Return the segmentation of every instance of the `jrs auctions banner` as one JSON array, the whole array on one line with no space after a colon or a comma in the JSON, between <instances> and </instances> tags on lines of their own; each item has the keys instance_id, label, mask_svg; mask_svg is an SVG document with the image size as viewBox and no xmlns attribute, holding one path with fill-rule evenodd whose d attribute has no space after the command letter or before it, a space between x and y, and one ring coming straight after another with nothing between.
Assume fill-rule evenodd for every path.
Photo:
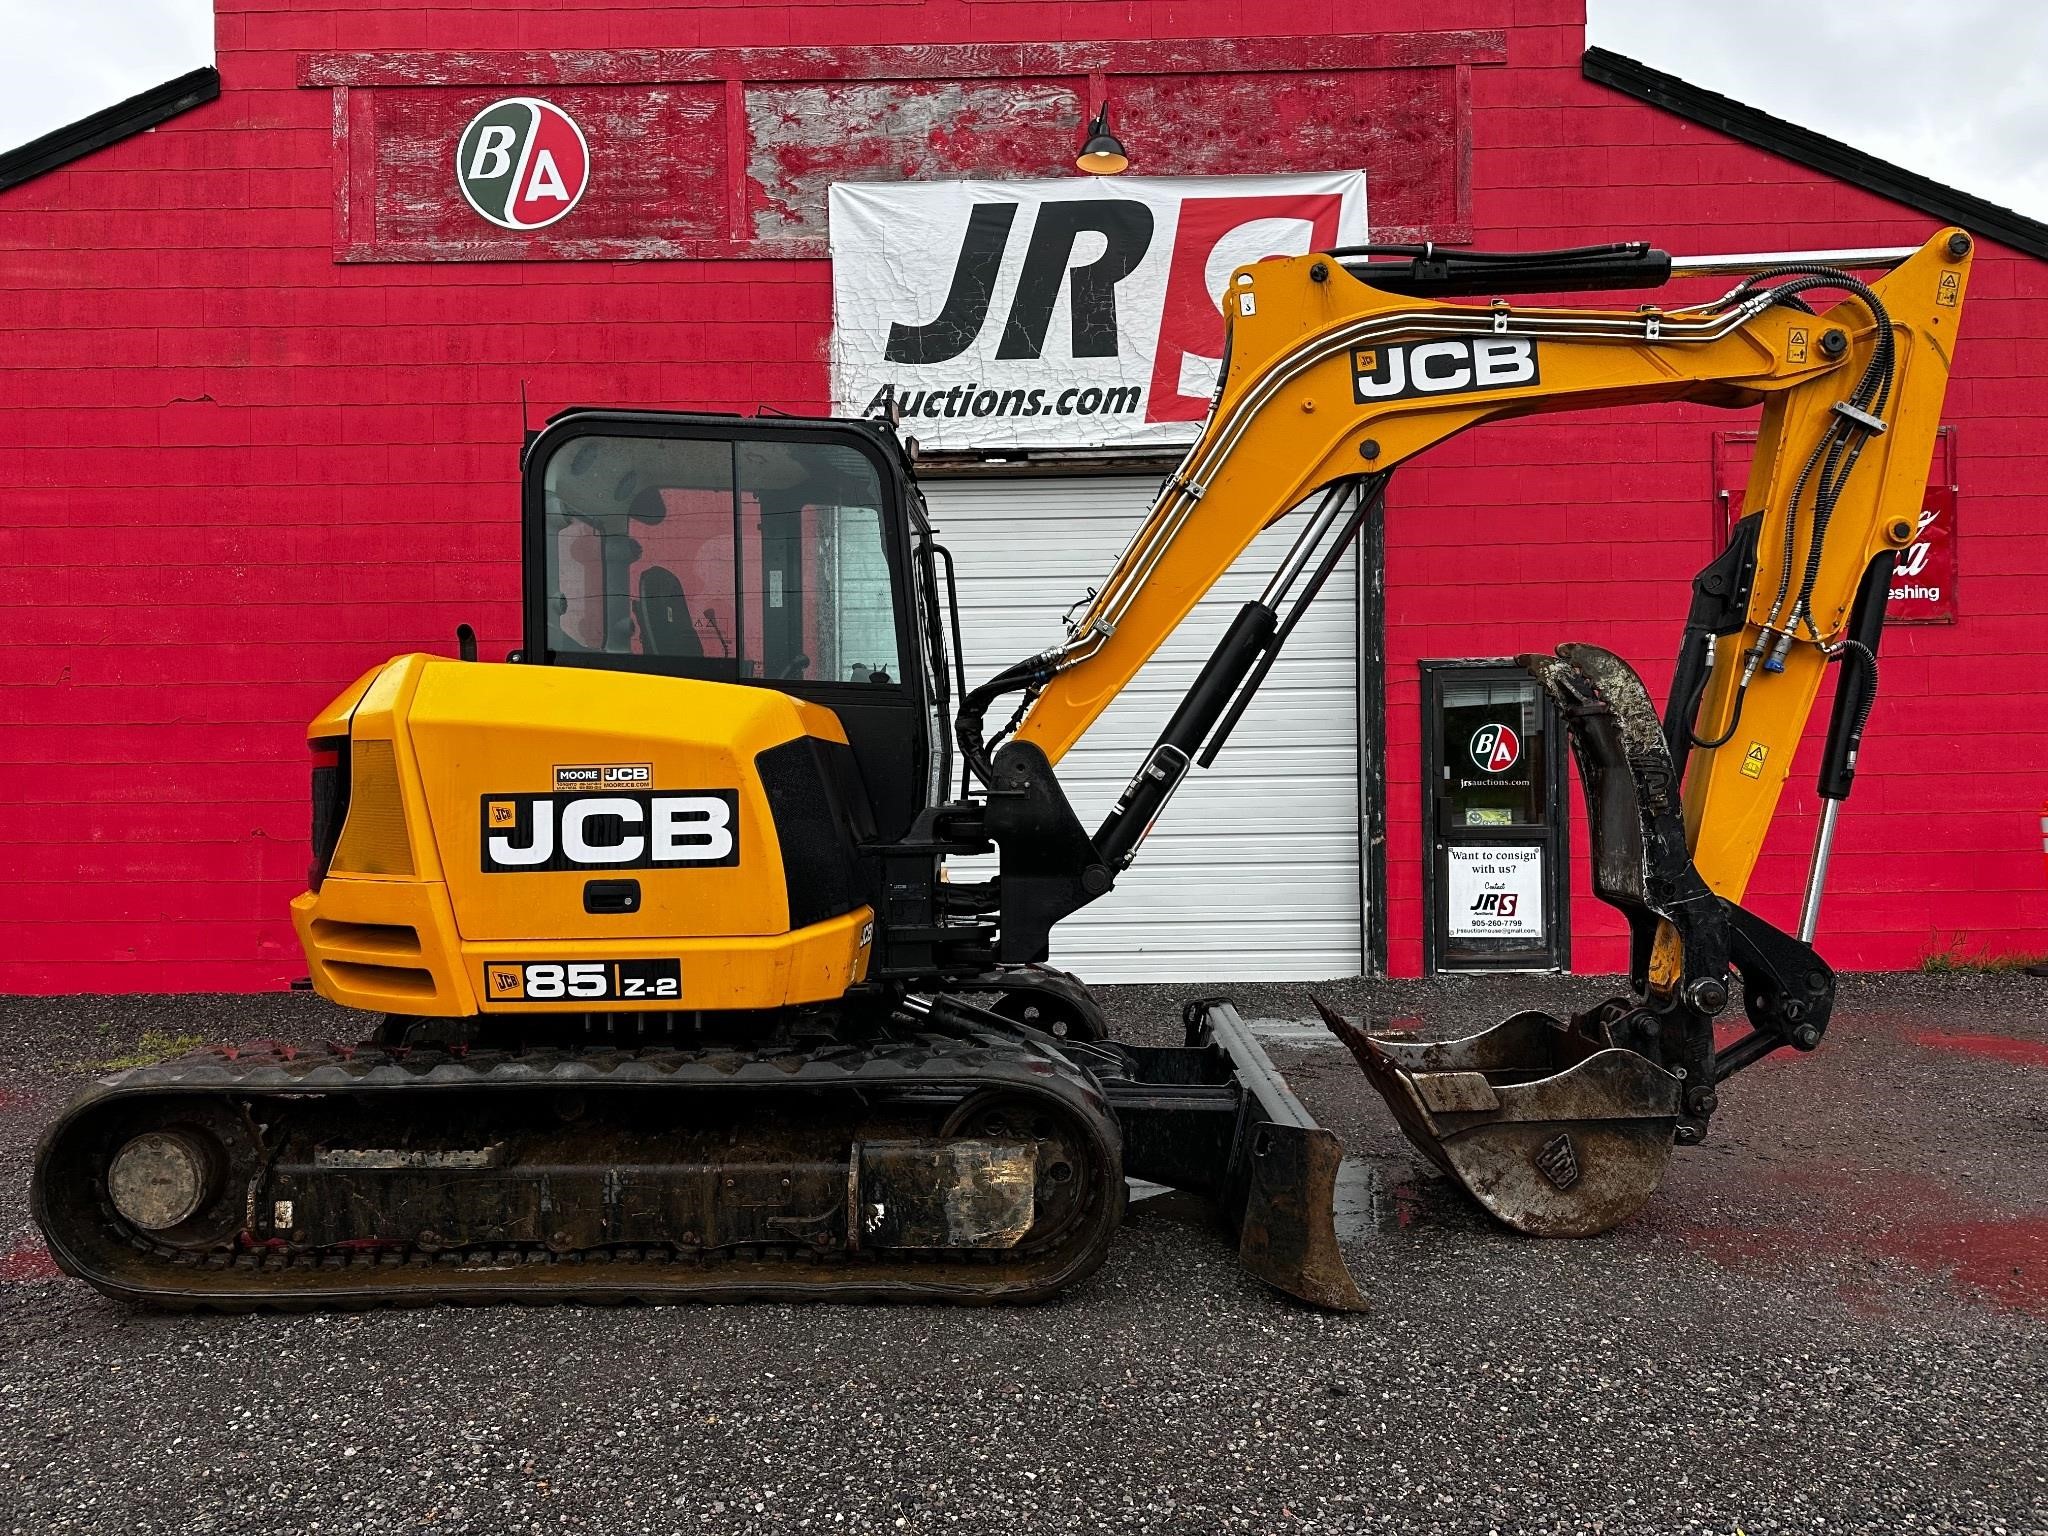
<instances>
[{"instance_id":1,"label":"jrs auctions banner","mask_svg":"<svg viewBox=\"0 0 2048 1536\"><path fill-rule=\"evenodd\" d=\"M1280 176L994 182L843 183L830 188L829 227L834 286L833 380L836 409L845 415L899 413L906 433L928 449L1169 445L1192 441L1216 385L1224 332L1220 298L1234 268L1273 255L1293 255L1366 240L1366 188L1362 171Z\"/></svg>"}]
</instances>

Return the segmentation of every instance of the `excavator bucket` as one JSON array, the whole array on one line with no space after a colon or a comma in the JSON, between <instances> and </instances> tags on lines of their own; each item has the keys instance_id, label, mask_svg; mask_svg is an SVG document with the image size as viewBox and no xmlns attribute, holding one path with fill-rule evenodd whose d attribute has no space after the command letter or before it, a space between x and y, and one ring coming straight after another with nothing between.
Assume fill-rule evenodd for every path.
<instances>
[{"instance_id":1,"label":"excavator bucket","mask_svg":"<svg viewBox=\"0 0 2048 1536\"><path fill-rule=\"evenodd\" d=\"M1710 1017L1676 1005L1657 1017L1624 1003L1565 1021L1526 1011L1476 1035L1435 1043L1375 1039L1318 1003L1326 1024L1350 1049L1412 1142L1500 1221L1531 1235L1573 1237L1602 1233L1634 1214L1659 1187L1676 1140L1697 1140L1704 1123L1687 1116L1686 1072L1671 1070L1630 1045L1665 1039L1666 1021L1698 1050L1695 1094L1710 1093L1713 1046ZM1566 645L1555 656L1525 655L1520 661L1557 699L1587 796L1594 892L1629 918L1638 991L1658 932L1666 928L1677 938L1692 996L1698 997L1727 970L1726 908L1703 884L1689 857L1676 792L1680 777L1647 692L1634 670L1612 653L1591 645Z\"/></svg>"},{"instance_id":2,"label":"excavator bucket","mask_svg":"<svg viewBox=\"0 0 2048 1536\"><path fill-rule=\"evenodd\" d=\"M1536 1236L1581 1237L1602 1233L1634 1214L1659 1187L1670 1155L1680 1107L1680 1081L1634 1051L1603 1044L1540 1012L1523 1012L1473 1036L1429 1044L1374 1038L1317 1001L1323 1020L1355 1057L1413 1144L1454 1179L1490 1214L1517 1230Z\"/></svg>"}]
</instances>

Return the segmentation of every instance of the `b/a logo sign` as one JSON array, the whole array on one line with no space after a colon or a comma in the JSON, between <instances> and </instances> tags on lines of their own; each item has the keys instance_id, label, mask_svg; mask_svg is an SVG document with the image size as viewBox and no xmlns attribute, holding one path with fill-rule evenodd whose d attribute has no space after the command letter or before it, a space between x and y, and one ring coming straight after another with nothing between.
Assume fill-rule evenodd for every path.
<instances>
[{"instance_id":1,"label":"b/a logo sign","mask_svg":"<svg viewBox=\"0 0 2048 1536\"><path fill-rule=\"evenodd\" d=\"M1516 732L1505 723L1489 723L1482 726L1474 733L1469 746L1470 755L1475 765L1488 772L1504 772L1515 764L1520 754L1520 743Z\"/></svg>"},{"instance_id":2,"label":"b/a logo sign","mask_svg":"<svg viewBox=\"0 0 2048 1536\"><path fill-rule=\"evenodd\" d=\"M842 414L900 414L904 430L927 448L1085 447L1190 442L1216 388L1225 325L1219 300L1234 268L1274 255L1293 255L1366 239L1365 183L1362 171L1299 176L839 184L829 191L834 286L834 395Z\"/></svg>"},{"instance_id":3,"label":"b/a logo sign","mask_svg":"<svg viewBox=\"0 0 2048 1536\"><path fill-rule=\"evenodd\" d=\"M581 199L589 181L589 151L581 129L565 111L544 100L523 97L500 100L476 115L464 130L458 145L455 168L459 187L470 206L486 220L505 229L524 232L544 228L569 214Z\"/></svg>"}]
</instances>

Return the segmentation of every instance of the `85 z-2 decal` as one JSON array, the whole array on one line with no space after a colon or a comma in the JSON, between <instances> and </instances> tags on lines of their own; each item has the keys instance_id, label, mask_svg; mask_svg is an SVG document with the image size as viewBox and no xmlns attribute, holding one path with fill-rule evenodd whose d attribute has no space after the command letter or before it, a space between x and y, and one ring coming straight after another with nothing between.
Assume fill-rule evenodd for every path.
<instances>
[{"instance_id":1,"label":"85 z-2 decal","mask_svg":"<svg viewBox=\"0 0 2048 1536\"><path fill-rule=\"evenodd\" d=\"M730 867L739 864L738 792L729 788L680 791L619 790L603 793L564 792L487 794L481 797L481 869L486 872L617 870L695 867Z\"/></svg>"},{"instance_id":2,"label":"85 z-2 decal","mask_svg":"<svg viewBox=\"0 0 2048 1536\"><path fill-rule=\"evenodd\" d=\"M489 962L484 965L485 999L494 1003L635 1000L676 1000L680 998L680 962L675 959L590 962L555 962L521 961Z\"/></svg>"}]
</instances>

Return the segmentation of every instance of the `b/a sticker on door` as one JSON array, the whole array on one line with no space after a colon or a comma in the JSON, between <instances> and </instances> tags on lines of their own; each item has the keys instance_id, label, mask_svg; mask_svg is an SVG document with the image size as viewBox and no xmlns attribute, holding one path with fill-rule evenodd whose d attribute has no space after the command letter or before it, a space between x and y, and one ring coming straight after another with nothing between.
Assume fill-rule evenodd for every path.
<instances>
[{"instance_id":1,"label":"b/a sticker on door","mask_svg":"<svg viewBox=\"0 0 2048 1536\"><path fill-rule=\"evenodd\" d=\"M680 961L673 959L590 962L519 961L487 962L484 967L485 1001L498 1004L575 1001L674 1001L680 999Z\"/></svg>"}]
</instances>

